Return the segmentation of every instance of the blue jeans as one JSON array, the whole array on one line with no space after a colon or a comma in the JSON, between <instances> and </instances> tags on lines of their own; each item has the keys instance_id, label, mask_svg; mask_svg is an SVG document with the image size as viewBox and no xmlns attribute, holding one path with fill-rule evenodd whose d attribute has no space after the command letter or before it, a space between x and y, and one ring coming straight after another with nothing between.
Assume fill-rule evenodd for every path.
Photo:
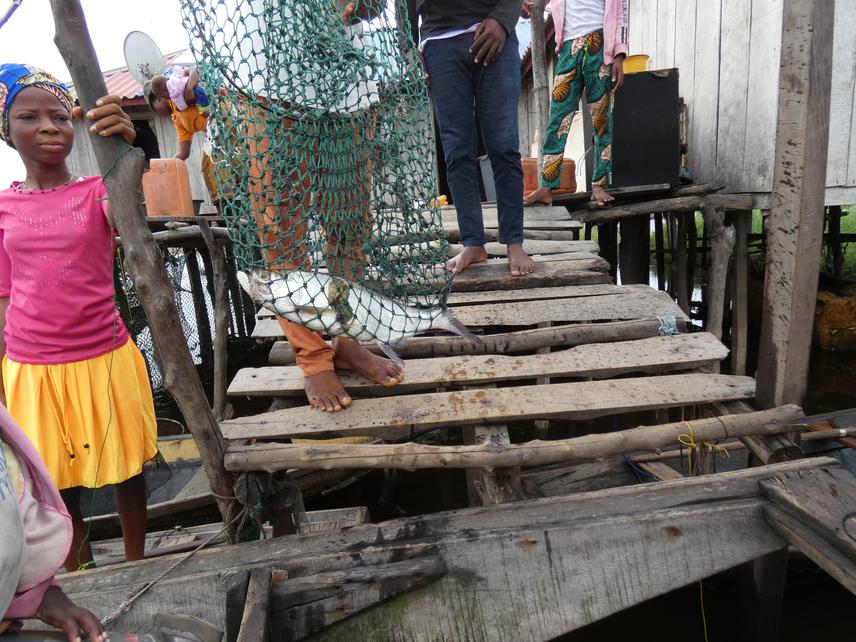
<instances>
[{"instance_id":1,"label":"blue jeans","mask_svg":"<svg viewBox=\"0 0 856 642\"><path fill-rule=\"evenodd\" d=\"M508 37L501 55L487 67L475 64L469 49L474 41L474 33L466 33L452 38L430 41L425 45L424 54L427 70L430 75L430 93L443 147L449 185L456 210L462 241L465 246L483 246L485 241L477 169L476 109L481 123L483 139L490 160L496 187L500 242L504 244L519 244L523 242L523 174L519 152L518 107L521 80L517 38L513 31Z\"/></svg>"}]
</instances>

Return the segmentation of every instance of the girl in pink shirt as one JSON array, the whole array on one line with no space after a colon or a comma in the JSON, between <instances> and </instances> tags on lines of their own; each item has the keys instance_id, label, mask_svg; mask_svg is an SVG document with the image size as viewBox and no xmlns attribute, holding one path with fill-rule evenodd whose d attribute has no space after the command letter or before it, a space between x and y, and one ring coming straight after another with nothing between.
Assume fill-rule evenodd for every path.
<instances>
[{"instance_id":1,"label":"girl in pink shirt","mask_svg":"<svg viewBox=\"0 0 856 642\"><path fill-rule=\"evenodd\" d=\"M6 405L36 447L71 514L74 535L65 568L73 570L92 561L79 504L80 488L115 485L127 560L142 558L146 523L146 498L141 466L156 453L156 423L145 361L129 337L113 301L113 234L108 212L107 195L101 177L72 176L65 162L73 144L72 100L66 88L50 75L27 65L0 64L0 137L18 152L26 168L26 179L0 192L0 311L2 379ZM114 120L100 120L94 127L114 125L102 134L122 133L133 141L133 129L124 112L113 103Z\"/></svg>"}]
</instances>

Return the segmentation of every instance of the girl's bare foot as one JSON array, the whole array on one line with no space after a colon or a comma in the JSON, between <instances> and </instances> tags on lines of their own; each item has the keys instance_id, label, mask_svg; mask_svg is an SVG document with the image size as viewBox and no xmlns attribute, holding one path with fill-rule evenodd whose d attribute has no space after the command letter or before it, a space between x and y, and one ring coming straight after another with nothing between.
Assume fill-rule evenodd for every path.
<instances>
[{"instance_id":1,"label":"girl's bare foot","mask_svg":"<svg viewBox=\"0 0 856 642\"><path fill-rule=\"evenodd\" d=\"M614 201L614 197L608 193L606 191L601 185L594 185L592 188L591 200L597 203L597 206L604 207L611 202Z\"/></svg>"},{"instance_id":2,"label":"girl's bare foot","mask_svg":"<svg viewBox=\"0 0 856 642\"><path fill-rule=\"evenodd\" d=\"M524 198L524 206L531 206L537 204L552 205L552 189L549 187L542 187L532 192Z\"/></svg>"},{"instance_id":3,"label":"girl's bare foot","mask_svg":"<svg viewBox=\"0 0 856 642\"><path fill-rule=\"evenodd\" d=\"M508 244L507 247L508 260L511 273L514 276L526 275L532 273L535 268L535 262L524 252L522 244Z\"/></svg>"},{"instance_id":4,"label":"girl's bare foot","mask_svg":"<svg viewBox=\"0 0 856 642\"><path fill-rule=\"evenodd\" d=\"M304 377L304 387L307 398L311 406L325 412L338 412L351 405L352 399L343 387L335 371L329 370Z\"/></svg>"},{"instance_id":5,"label":"girl's bare foot","mask_svg":"<svg viewBox=\"0 0 856 642\"><path fill-rule=\"evenodd\" d=\"M338 339L333 343L336 354L334 364L338 369L351 370L360 374L372 381L387 387L392 387L400 383L404 377L403 369L398 365L390 360L372 353L367 350L356 341L345 339Z\"/></svg>"},{"instance_id":6,"label":"girl's bare foot","mask_svg":"<svg viewBox=\"0 0 856 642\"><path fill-rule=\"evenodd\" d=\"M488 256L484 246L467 246L458 254L447 262L447 267L453 274L457 274L473 263L485 262Z\"/></svg>"}]
</instances>

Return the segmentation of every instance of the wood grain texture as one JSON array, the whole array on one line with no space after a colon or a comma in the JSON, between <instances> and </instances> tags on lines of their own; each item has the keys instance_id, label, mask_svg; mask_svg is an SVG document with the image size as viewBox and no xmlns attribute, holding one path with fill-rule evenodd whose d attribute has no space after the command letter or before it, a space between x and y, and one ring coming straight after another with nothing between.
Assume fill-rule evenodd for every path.
<instances>
[{"instance_id":1,"label":"wood grain texture","mask_svg":"<svg viewBox=\"0 0 856 642\"><path fill-rule=\"evenodd\" d=\"M708 332L666 337L656 337L626 342L582 345L550 354L510 356L496 355L464 355L406 361L404 381L393 389L384 388L352 372L343 371L338 374L343 386L349 391L372 394L383 392L397 394L444 385L470 385L532 379L539 376L604 378L632 372L654 373L693 369L717 363L727 355L727 349ZM270 366L261 368L244 368L236 374L229 387L229 395L298 396L304 394L303 372L296 366L277 367Z\"/></svg>"},{"instance_id":2,"label":"wood grain texture","mask_svg":"<svg viewBox=\"0 0 856 642\"><path fill-rule=\"evenodd\" d=\"M611 414L753 398L755 383L752 378L721 375L686 374L601 381L582 382L456 392L408 395L386 398L355 400L346 413L320 413L309 407L292 408L223 422L221 426L227 439L379 435L390 439L407 438L436 427L486 423L504 423L512 420L564 418L578 420Z\"/></svg>"},{"instance_id":3,"label":"wood grain texture","mask_svg":"<svg viewBox=\"0 0 856 642\"><path fill-rule=\"evenodd\" d=\"M758 399L763 408L787 401L801 402L806 388L824 220L825 177L827 160L832 52L833 16L825 3L812 0L784 0L779 92L779 105L772 203L768 224L764 302L757 374L759 382Z\"/></svg>"},{"instance_id":4,"label":"wood grain texture","mask_svg":"<svg viewBox=\"0 0 856 642\"><path fill-rule=\"evenodd\" d=\"M680 443L679 438L691 431L697 441L718 441L727 437L751 434L771 434L788 430L790 423L802 415L797 406L786 406L775 410L692 421L690 427L684 422L640 427L606 434L594 434L562 440L545 441L537 440L519 444L508 444L507 435L485 433L482 444L458 446L434 446L419 444L402 444L392 445L314 444L310 446L283 444L259 444L233 447L226 456L227 467L236 470L264 470L268 472L290 468L393 468L404 469L435 468L480 468L490 470L520 466L535 467L570 461L591 460L634 451L650 451Z\"/></svg>"},{"instance_id":5,"label":"wood grain texture","mask_svg":"<svg viewBox=\"0 0 856 642\"><path fill-rule=\"evenodd\" d=\"M783 542L763 521L757 481L778 472L837 465L832 459L816 459L690 479L435 514L357 527L334 534L297 535L233 546L225 550L202 550L182 564L180 572L166 577L115 624L118 632L144 629L165 606L223 627L225 620L225 593L234 574L261 566L286 570L290 578L405 559L435 547L448 568L442 580L392 601L330 632L361 640L380 630L403 639L545 640L649 598L780 548ZM63 576L63 588L75 602L103 616L148 580L158 577L179 558L173 556Z\"/></svg>"}]
</instances>

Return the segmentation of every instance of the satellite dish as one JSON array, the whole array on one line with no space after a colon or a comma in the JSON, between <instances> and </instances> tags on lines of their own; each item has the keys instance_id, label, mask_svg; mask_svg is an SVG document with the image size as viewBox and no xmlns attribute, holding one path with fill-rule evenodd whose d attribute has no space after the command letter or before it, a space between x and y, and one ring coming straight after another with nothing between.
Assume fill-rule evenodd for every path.
<instances>
[{"instance_id":1,"label":"satellite dish","mask_svg":"<svg viewBox=\"0 0 856 642\"><path fill-rule=\"evenodd\" d=\"M132 76L142 85L163 71L165 64L163 54L153 39L142 31L132 31L126 37L124 43L124 54L126 63Z\"/></svg>"}]
</instances>

